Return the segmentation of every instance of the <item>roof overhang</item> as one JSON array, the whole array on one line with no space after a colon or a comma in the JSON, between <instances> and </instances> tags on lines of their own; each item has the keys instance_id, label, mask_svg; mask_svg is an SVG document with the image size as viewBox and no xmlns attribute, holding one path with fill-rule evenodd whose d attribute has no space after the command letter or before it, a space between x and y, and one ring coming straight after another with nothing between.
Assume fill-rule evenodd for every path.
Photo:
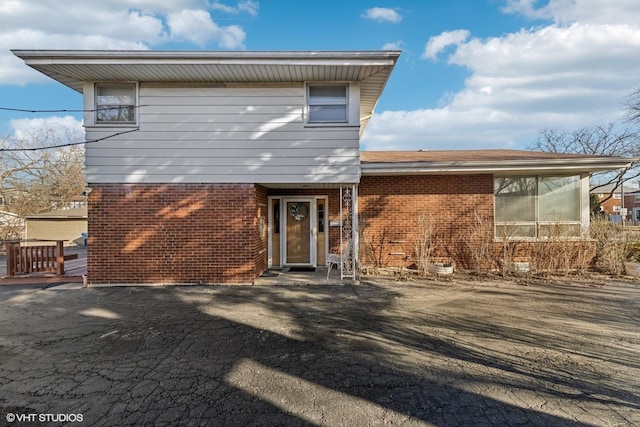
<instances>
[{"instance_id":1,"label":"roof overhang","mask_svg":"<svg viewBox=\"0 0 640 427\"><path fill-rule=\"evenodd\" d=\"M169 82L192 83L196 82L209 83L272 83L325 81L360 82L360 119L363 130L368 121L401 52L397 51L158 51L48 50L16 50L11 51L32 68L73 89L82 93L84 82L109 81Z\"/></svg>"},{"instance_id":2,"label":"roof overhang","mask_svg":"<svg viewBox=\"0 0 640 427\"><path fill-rule=\"evenodd\" d=\"M473 151L448 151L438 152L438 160L423 159L415 161L408 161L393 159L393 151L386 155L393 161L382 161L376 160L376 156L370 156L373 160L367 160L367 152L361 153L361 167L362 175L437 175L460 174L491 174L500 175L515 174L519 175L532 174L570 174L604 172L629 167L637 158L544 153L510 150L486 150L491 155L483 155L482 149ZM447 153L450 153L451 160L445 160ZM485 157L485 160L470 159L476 157ZM415 157L428 157L428 150L424 156ZM513 154L520 154L520 158Z\"/></svg>"}]
</instances>

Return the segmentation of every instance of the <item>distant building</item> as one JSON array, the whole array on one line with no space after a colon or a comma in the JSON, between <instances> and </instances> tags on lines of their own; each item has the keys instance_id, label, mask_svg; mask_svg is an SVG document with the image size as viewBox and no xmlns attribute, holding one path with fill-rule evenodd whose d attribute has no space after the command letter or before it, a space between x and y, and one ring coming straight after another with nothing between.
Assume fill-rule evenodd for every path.
<instances>
[{"instance_id":1,"label":"distant building","mask_svg":"<svg viewBox=\"0 0 640 427\"><path fill-rule=\"evenodd\" d=\"M81 246L85 245L84 238L87 232L88 225L87 210L86 206L76 208L72 208L43 213L27 217L25 223L25 236L26 240L64 240L66 245L75 244Z\"/></svg>"},{"instance_id":2,"label":"distant building","mask_svg":"<svg viewBox=\"0 0 640 427\"><path fill-rule=\"evenodd\" d=\"M628 215L627 219L635 225L640 225L640 187L630 192L625 192L624 197L624 205L627 210Z\"/></svg>"},{"instance_id":3,"label":"distant building","mask_svg":"<svg viewBox=\"0 0 640 427\"><path fill-rule=\"evenodd\" d=\"M591 191L591 194L596 194L601 202L601 211L609 216L620 216L622 208L627 208L627 219L631 218L631 206L627 203L623 204L623 196L625 202L627 201L627 195L639 191L640 188L624 185L623 187L611 185L606 185L604 186L598 187Z\"/></svg>"}]
</instances>

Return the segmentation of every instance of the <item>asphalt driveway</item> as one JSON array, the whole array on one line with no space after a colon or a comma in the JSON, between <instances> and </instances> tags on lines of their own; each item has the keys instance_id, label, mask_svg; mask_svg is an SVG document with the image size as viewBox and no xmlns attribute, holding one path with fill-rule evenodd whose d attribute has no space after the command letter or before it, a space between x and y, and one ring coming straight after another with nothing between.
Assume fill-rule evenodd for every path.
<instances>
[{"instance_id":1,"label":"asphalt driveway","mask_svg":"<svg viewBox=\"0 0 640 427\"><path fill-rule=\"evenodd\" d=\"M640 284L629 281L600 280L562 283L466 282L364 282L359 285L294 286L134 287L72 289L0 288L0 424L21 425L141 425L327 425L332 426L411 425L528 425L605 426L640 425Z\"/></svg>"}]
</instances>

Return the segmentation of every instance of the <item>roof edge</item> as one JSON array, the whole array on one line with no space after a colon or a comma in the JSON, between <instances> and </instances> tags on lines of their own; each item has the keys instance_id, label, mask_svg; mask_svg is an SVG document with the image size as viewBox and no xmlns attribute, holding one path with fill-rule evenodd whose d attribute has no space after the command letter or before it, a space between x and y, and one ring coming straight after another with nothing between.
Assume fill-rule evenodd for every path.
<instances>
[{"instance_id":1,"label":"roof edge","mask_svg":"<svg viewBox=\"0 0 640 427\"><path fill-rule=\"evenodd\" d=\"M492 174L515 173L548 172L552 173L563 172L570 173L599 172L624 168L630 166L630 164L639 159L620 157L600 157L582 159L576 158L552 160L548 159L488 162L484 161L420 162L361 162L362 175L394 175L457 174L463 174L488 173Z\"/></svg>"},{"instance_id":2,"label":"roof edge","mask_svg":"<svg viewBox=\"0 0 640 427\"><path fill-rule=\"evenodd\" d=\"M379 61L394 64L402 52L398 50L329 51L197 51L159 50L58 50L36 49L12 49L11 52L16 56L26 61L54 60L58 61L93 60L126 60L134 62L143 62L151 60L177 60L182 62L189 60L198 62L219 61L225 63L231 63L235 62L244 63L254 61L262 63L281 63L286 62L293 63L324 62L338 61L345 66L345 60L355 61L354 65Z\"/></svg>"}]
</instances>

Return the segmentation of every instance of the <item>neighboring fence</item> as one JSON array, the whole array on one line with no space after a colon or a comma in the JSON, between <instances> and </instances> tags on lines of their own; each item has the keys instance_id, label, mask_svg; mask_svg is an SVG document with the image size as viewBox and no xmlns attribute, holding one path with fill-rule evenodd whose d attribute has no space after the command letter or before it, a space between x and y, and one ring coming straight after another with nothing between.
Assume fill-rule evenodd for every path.
<instances>
[{"instance_id":1,"label":"neighboring fence","mask_svg":"<svg viewBox=\"0 0 640 427\"><path fill-rule=\"evenodd\" d=\"M7 276L37 272L53 272L59 275L64 275L64 261L65 261L63 241L55 241L55 245L22 245L20 241L14 241L12 242L6 242L6 272Z\"/></svg>"}]
</instances>

